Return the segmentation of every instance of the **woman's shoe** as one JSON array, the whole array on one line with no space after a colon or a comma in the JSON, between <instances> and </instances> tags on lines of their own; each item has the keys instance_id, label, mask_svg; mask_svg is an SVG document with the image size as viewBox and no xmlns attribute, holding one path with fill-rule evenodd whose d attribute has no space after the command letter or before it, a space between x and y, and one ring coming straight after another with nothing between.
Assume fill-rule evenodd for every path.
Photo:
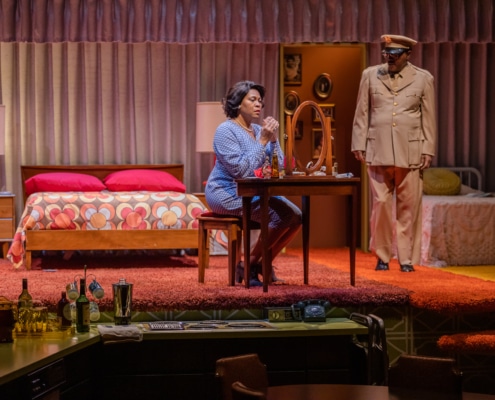
<instances>
[{"instance_id":1,"label":"woman's shoe","mask_svg":"<svg viewBox=\"0 0 495 400\"><path fill-rule=\"evenodd\" d=\"M255 263L254 263L250 265L250 278L249 285L254 287L263 285L261 281L259 280L258 275L260 268L259 264Z\"/></svg>"},{"instance_id":2,"label":"woman's shoe","mask_svg":"<svg viewBox=\"0 0 495 400\"><path fill-rule=\"evenodd\" d=\"M238 283L242 283L244 278L244 269L243 262L241 261L237 264L235 272L235 282Z\"/></svg>"},{"instance_id":3,"label":"woman's shoe","mask_svg":"<svg viewBox=\"0 0 495 400\"><path fill-rule=\"evenodd\" d=\"M272 266L272 273L271 282L273 283L277 282L282 283L286 282L284 280L277 277L275 273L275 268L276 267ZM262 264L258 263L256 263L251 266L252 269L256 270L258 274L262 274Z\"/></svg>"},{"instance_id":4,"label":"woman's shoe","mask_svg":"<svg viewBox=\"0 0 495 400\"><path fill-rule=\"evenodd\" d=\"M275 268L276 267L272 266L272 276L271 278L273 283L277 282L282 283L286 282L285 281L285 280L278 278L275 273Z\"/></svg>"}]
</instances>

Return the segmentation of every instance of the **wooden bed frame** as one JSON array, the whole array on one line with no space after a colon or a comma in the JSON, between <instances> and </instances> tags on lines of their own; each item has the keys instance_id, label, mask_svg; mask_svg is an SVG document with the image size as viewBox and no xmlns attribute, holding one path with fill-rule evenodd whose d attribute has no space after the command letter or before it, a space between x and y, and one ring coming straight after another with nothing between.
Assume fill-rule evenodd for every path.
<instances>
[{"instance_id":1,"label":"wooden bed frame","mask_svg":"<svg viewBox=\"0 0 495 400\"><path fill-rule=\"evenodd\" d=\"M25 245L25 267L30 270L32 258L31 251L54 250L60 251L95 250L183 249L198 248L198 229L178 229L176 230L154 230L150 231L138 230L87 231L73 230L68 231L52 230L27 230ZM94 176L101 179L113 172L129 169L148 169L168 172L183 182L183 164L166 164L164 165L97 165L75 166L49 166L45 165L37 166L21 166L21 171L23 190L24 204L27 198L24 183L27 179L38 174L52 172L64 172L81 173Z\"/></svg>"}]
</instances>

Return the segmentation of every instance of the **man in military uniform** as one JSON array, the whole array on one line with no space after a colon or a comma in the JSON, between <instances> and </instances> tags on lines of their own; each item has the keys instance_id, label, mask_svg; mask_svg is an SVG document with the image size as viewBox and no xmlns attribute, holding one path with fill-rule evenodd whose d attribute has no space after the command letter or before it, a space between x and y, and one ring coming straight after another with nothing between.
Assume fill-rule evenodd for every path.
<instances>
[{"instance_id":1,"label":"man in military uniform","mask_svg":"<svg viewBox=\"0 0 495 400\"><path fill-rule=\"evenodd\" d=\"M392 209L395 191L397 221L396 226L397 254L402 272L414 272L414 264L420 264L421 236L422 192L423 188L422 171L430 166L435 150L437 137L434 80L430 73L411 64L409 58L413 47L418 42L405 36L387 34L382 36L384 63L364 70L362 74L353 124L352 139L352 151L357 160L366 163L372 195L372 209L370 225L371 233L370 248L378 258L376 270L389 270L389 262L393 255L393 230Z\"/></svg>"}]
</instances>

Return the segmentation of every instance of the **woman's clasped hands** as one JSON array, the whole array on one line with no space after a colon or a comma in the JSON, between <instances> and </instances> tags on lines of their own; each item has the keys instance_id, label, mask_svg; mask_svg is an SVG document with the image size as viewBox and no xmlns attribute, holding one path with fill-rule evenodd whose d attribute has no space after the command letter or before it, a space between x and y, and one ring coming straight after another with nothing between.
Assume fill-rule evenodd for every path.
<instances>
[{"instance_id":1,"label":"woman's clasped hands","mask_svg":"<svg viewBox=\"0 0 495 400\"><path fill-rule=\"evenodd\" d=\"M262 144L266 144L268 142L275 142L278 138L278 136L276 132L278 130L279 126L279 122L275 119L273 117L269 116L270 117L266 117L263 121L261 135L260 140Z\"/></svg>"}]
</instances>

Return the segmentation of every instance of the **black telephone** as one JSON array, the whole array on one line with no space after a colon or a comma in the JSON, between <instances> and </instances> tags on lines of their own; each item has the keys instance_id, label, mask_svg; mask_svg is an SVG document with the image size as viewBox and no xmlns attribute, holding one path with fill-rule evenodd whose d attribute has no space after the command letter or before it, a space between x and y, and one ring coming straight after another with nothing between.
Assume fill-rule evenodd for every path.
<instances>
[{"instance_id":1,"label":"black telephone","mask_svg":"<svg viewBox=\"0 0 495 400\"><path fill-rule=\"evenodd\" d=\"M294 319L306 322L326 322L326 311L330 306L330 302L325 300L311 299L312 300L301 301L297 303L292 305L292 311Z\"/></svg>"}]
</instances>

